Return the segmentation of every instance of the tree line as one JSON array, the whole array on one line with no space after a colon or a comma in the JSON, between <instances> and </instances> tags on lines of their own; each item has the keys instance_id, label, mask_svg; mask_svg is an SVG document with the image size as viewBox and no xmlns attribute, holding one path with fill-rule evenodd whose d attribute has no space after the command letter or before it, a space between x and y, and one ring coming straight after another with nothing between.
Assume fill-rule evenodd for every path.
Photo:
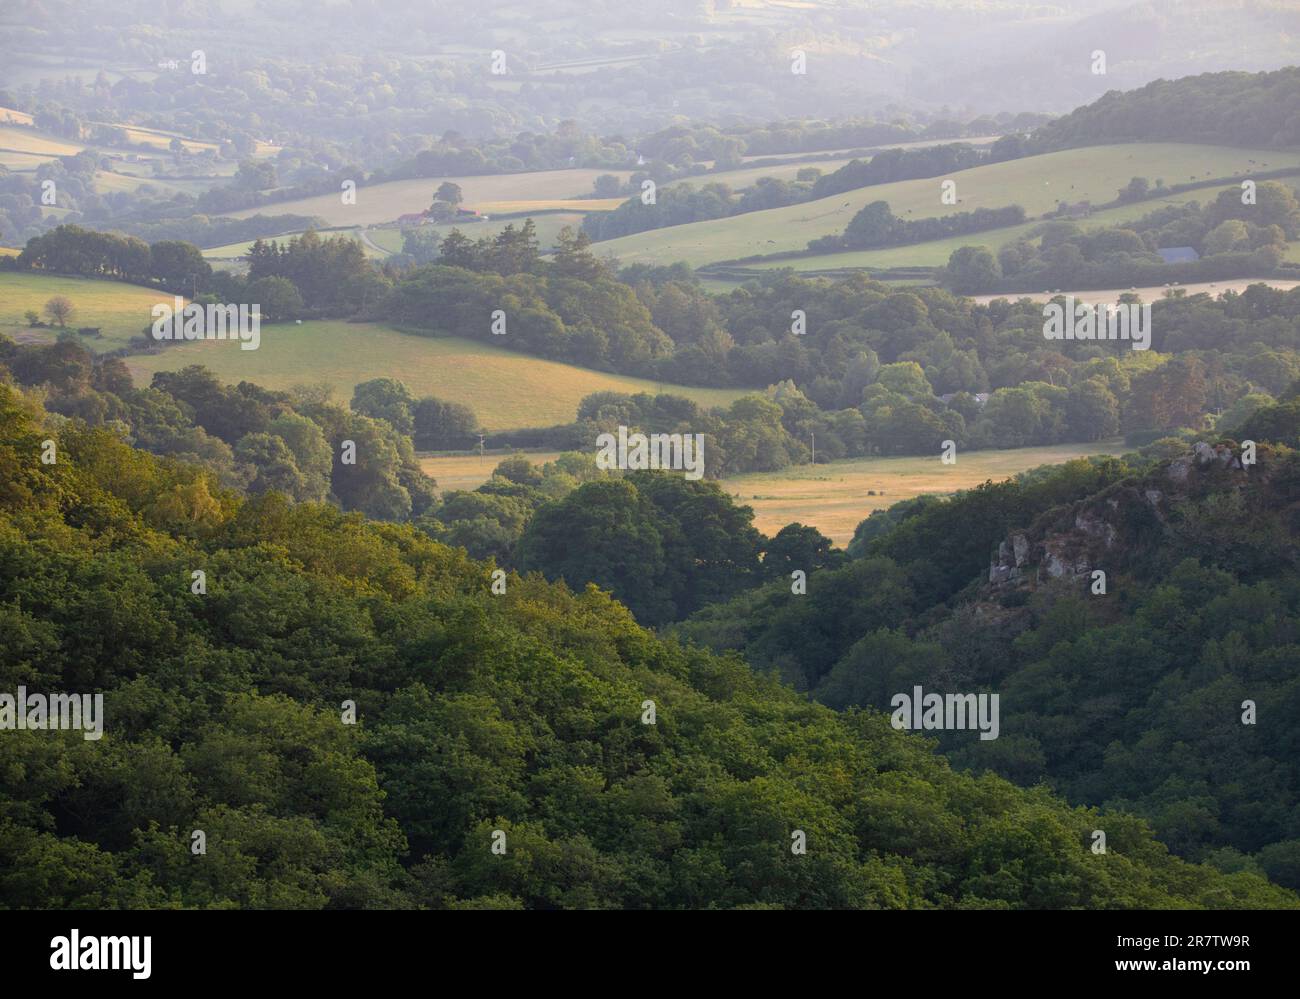
<instances>
[{"instance_id":1,"label":"tree line","mask_svg":"<svg viewBox=\"0 0 1300 999\"><path fill-rule=\"evenodd\" d=\"M717 428L746 427L769 405L781 431L762 452L726 444L729 431L717 429L711 476L800 462L813 432L824 460L868 454L935 454L946 439L962 447L1012 447L1192 428L1244 401L1275 395L1300 374L1300 296L1255 286L1242 295L1174 297L1153 303L1151 350L1133 351L1126 342L1045 340L1042 306L1025 300L978 306L938 288L896 289L857 275L833 282L776 272L723 296L708 295L683 269L630 268L617 274L594 256L582 233L562 232L554 255L542 259L531 222L473 241L455 231L442 241L438 263L396 272L373 268L354 241L309 234L287 242L254 245L247 277L215 272L198 301L258 301L271 318L341 316L390 323L415 333L457 335L575 364L685 384L752 387L744 414L714 413ZM1207 247L1286 231L1215 214L1245 211L1229 197L1194 217L1164 208L1142 232L1085 234L1068 222L1048 222L1035 238L1052 253L1099 259L1136 249L1141 240L1198 239ZM42 263L97 273L114 266L140 270L175 290L190 291L190 268L206 269L194 248L176 247L176 262L157 271L174 249L64 227L24 251L18 266ZM583 449L592 445L580 423L517 434L493 443ZM1274 187L1266 182L1254 208L1273 212ZM144 335L132 349L168 349ZM707 416L696 411L688 419L702 426Z\"/></svg>"},{"instance_id":2,"label":"tree line","mask_svg":"<svg viewBox=\"0 0 1300 999\"><path fill-rule=\"evenodd\" d=\"M807 248L810 253L832 252L905 245L1019 224L1026 220L1026 212L1017 204L995 209L980 208L973 211L919 219L901 219L894 215L886 201L876 201L865 206L854 215L842 234L820 237L809 242Z\"/></svg>"},{"instance_id":3,"label":"tree line","mask_svg":"<svg viewBox=\"0 0 1300 999\"><path fill-rule=\"evenodd\" d=\"M1292 111L1300 101L1300 67L1293 66L1269 72L1254 73L1232 72L1206 73L1173 80L1158 80L1131 91L1111 91L1097 100L1036 128L1028 142L1035 153L1110 143L1176 141L1247 147L1283 148L1300 144L1300 124Z\"/></svg>"},{"instance_id":4,"label":"tree line","mask_svg":"<svg viewBox=\"0 0 1300 999\"><path fill-rule=\"evenodd\" d=\"M994 253L983 247L962 247L953 252L942 278L954 289L964 294L1037 290L1047 287L1097 288L1190 282L1272 274L1282 267L1289 241L1300 237L1300 202L1290 185L1271 180L1258 182L1249 193L1239 185L1220 191L1214 200L1202 207L1198 202L1164 205L1132 223L1087 230L1075 222L1059 220L1046 222ZM1166 263L1158 253L1158 249L1188 246L1197 251L1198 259Z\"/></svg>"},{"instance_id":5,"label":"tree line","mask_svg":"<svg viewBox=\"0 0 1300 999\"><path fill-rule=\"evenodd\" d=\"M813 165L800 171L794 182L768 177L759 178L751 187L737 193L724 183L718 182L696 186L683 184L656 189L654 201L643 200L640 190L612 212L588 213L583 222L583 231L595 241L612 239L637 232L765 210L820 199L860 188L903 180L938 176L1021 155L1017 138L1011 137L984 149L962 142L915 149L887 149L867 159L855 159L826 175Z\"/></svg>"}]
</instances>

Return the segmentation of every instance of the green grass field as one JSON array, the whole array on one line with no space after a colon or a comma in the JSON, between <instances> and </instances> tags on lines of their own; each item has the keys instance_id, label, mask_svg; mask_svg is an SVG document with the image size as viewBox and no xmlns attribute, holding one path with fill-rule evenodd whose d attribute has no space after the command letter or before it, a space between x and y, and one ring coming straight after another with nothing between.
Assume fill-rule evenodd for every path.
<instances>
[{"instance_id":1,"label":"green grass field","mask_svg":"<svg viewBox=\"0 0 1300 999\"><path fill-rule=\"evenodd\" d=\"M568 210L582 213L610 211L615 209L627 199L619 197L614 198L550 199L483 201L474 206L482 213L494 216L505 214L516 215L524 213L542 213Z\"/></svg>"},{"instance_id":2,"label":"green grass field","mask_svg":"<svg viewBox=\"0 0 1300 999\"><path fill-rule=\"evenodd\" d=\"M348 401L356 384L378 377L399 378L416 397L428 395L471 406L486 429L495 430L553 425L573 421L580 399L596 391L648 392L670 391L709 406L726 405L744 393L739 390L690 388L590 370L537 358L464 338L411 336L381 325L324 321L262 326L260 349L248 352L229 341L196 342L126 359L138 384L147 384L153 373L196 363L206 365L225 382L245 380L276 390L302 383L325 383L333 387L337 399Z\"/></svg>"},{"instance_id":3,"label":"green grass field","mask_svg":"<svg viewBox=\"0 0 1300 999\"><path fill-rule=\"evenodd\" d=\"M324 218L331 225L366 225L393 220L402 214L423 211L432 203L434 192L445 179L461 185L465 207L478 208L481 203L517 202L554 202L562 199L591 197L595 177L611 172L625 180L629 172L574 169L470 177L426 178L396 181L356 189L356 205L342 205L340 194L330 194L276 203L230 214L238 219L257 214L300 214Z\"/></svg>"},{"instance_id":4,"label":"green grass field","mask_svg":"<svg viewBox=\"0 0 1300 999\"><path fill-rule=\"evenodd\" d=\"M932 267L946 265L951 253L962 246L985 246L994 251L1020 238L1042 223L1037 221L939 240L898 247L811 256L782 261L762 262L746 265L757 270L792 268L798 272L845 268L884 269L898 267ZM1088 230L1135 221L1163 206L1198 202L1202 205L1212 202L1225 187L1208 187L1099 211L1077 222L1082 228ZM1300 179L1284 178L1282 182L1292 184L1300 191ZM1296 247L1292 245L1288 259L1297 260Z\"/></svg>"},{"instance_id":5,"label":"green grass field","mask_svg":"<svg viewBox=\"0 0 1300 999\"><path fill-rule=\"evenodd\" d=\"M1126 450L1119 441L959 453L955 465L942 465L938 456L848 459L827 464L795 466L777 473L752 473L724 479L720 484L740 504L755 509L755 526L770 537L792 521L814 526L842 548L850 541L858 523L873 511L922 494L943 494L976 486L988 480L999 481L1039 466L1095 454L1121 454ZM424 471L436 479L441 490L472 490L486 481L505 454L489 454L481 458L476 455L424 455L419 461ZM556 451L525 454L536 466L555 459Z\"/></svg>"},{"instance_id":6,"label":"green grass field","mask_svg":"<svg viewBox=\"0 0 1300 999\"><path fill-rule=\"evenodd\" d=\"M404 242L403 230L391 228L374 228L367 231L367 236L371 242L390 254L401 252ZM444 234L443 227L437 227L437 231L440 236ZM573 216L578 218L580 224L581 216ZM483 225L490 225L494 224L490 222Z\"/></svg>"},{"instance_id":7,"label":"green grass field","mask_svg":"<svg viewBox=\"0 0 1300 999\"><path fill-rule=\"evenodd\" d=\"M196 185L176 182L109 171L100 170L95 173L94 184L96 191L103 193L111 193L123 191L133 191L143 186L150 185L163 192L174 193L191 193ZM213 182L204 182L204 187L211 186Z\"/></svg>"},{"instance_id":8,"label":"green grass field","mask_svg":"<svg viewBox=\"0 0 1300 999\"><path fill-rule=\"evenodd\" d=\"M758 262L748 266L761 270L792 267L797 271L823 270L837 268L881 269L911 266L946 266L951 253L962 246L977 245L988 247L995 252L1003 246L1020 238L1041 224L1041 219L1023 224L898 247L817 255L782 261ZM1220 188L1208 188L1174 195L1167 198L1142 202L1096 212L1084 219L1075 220L1082 228L1089 229L1133 221L1165 205L1198 201L1204 204L1216 196Z\"/></svg>"},{"instance_id":9,"label":"green grass field","mask_svg":"<svg viewBox=\"0 0 1300 999\"><path fill-rule=\"evenodd\" d=\"M100 327L103 335L101 339L83 338L82 342L91 350L101 352L121 347L132 337L140 334L152 321L150 309L157 302L170 302L172 297L161 292L119 282L7 272L0 274L0 332L21 341L52 341L57 336L57 329L33 329L28 326L23 314L29 309L41 313L45 302L57 295L64 295L73 302L75 312L68 324L72 327Z\"/></svg>"},{"instance_id":10,"label":"green grass field","mask_svg":"<svg viewBox=\"0 0 1300 999\"><path fill-rule=\"evenodd\" d=\"M1142 143L1077 149L977 167L946 178L928 178L867 187L807 203L635 234L599 244L600 253L611 253L625 263L669 264L682 260L694 266L752 255L804 249L810 239L842 232L857 211L872 201L885 200L901 218L921 218L1019 204L1033 217L1053 209L1059 201L1107 203L1134 175L1163 180L1170 185L1197 179L1241 175L1252 169L1264 170L1300 166L1300 151L1240 150L1227 147L1165 143ZM947 207L940 202L942 180L955 180L958 203Z\"/></svg>"},{"instance_id":11,"label":"green grass field","mask_svg":"<svg viewBox=\"0 0 1300 999\"><path fill-rule=\"evenodd\" d=\"M927 148L959 142L980 146L989 145L1000 137L995 134L961 139L933 139L894 143L889 143L877 146L859 147L847 147L839 149L811 150L800 153L773 152L742 156L741 160L746 163L754 163L765 159L784 158L791 156L812 156L838 153L847 156L858 148L866 148L869 154L881 150L898 148L905 149Z\"/></svg>"},{"instance_id":12,"label":"green grass field","mask_svg":"<svg viewBox=\"0 0 1300 999\"><path fill-rule=\"evenodd\" d=\"M751 186L761 177L770 177L790 181L794 181L799 170L809 167L819 168L825 175L831 173L852 160L850 158L842 158L833 160L795 163L776 166L748 166L733 170L689 176L668 182L665 186L684 184L694 187L699 187L712 183L725 183L735 191Z\"/></svg>"}]
</instances>

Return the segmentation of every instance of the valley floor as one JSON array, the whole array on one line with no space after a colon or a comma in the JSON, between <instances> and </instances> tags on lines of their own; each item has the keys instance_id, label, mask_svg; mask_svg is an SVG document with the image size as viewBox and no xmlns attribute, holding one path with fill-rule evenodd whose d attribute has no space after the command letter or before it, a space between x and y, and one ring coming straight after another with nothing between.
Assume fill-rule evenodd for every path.
<instances>
[{"instance_id":1,"label":"valley floor","mask_svg":"<svg viewBox=\"0 0 1300 999\"><path fill-rule=\"evenodd\" d=\"M796 466L776 473L749 473L722 480L723 487L737 502L755 509L755 526L770 537L791 521L813 526L842 547L848 544L858 523L872 512L923 494L944 494L1011 477L1032 468L1096 454L1120 455L1128 450L1121 440L958 453L955 465L943 465L938 455L847 459L825 464ZM484 483L505 455L429 455L420 456L422 470L436 479L440 490L471 490ZM527 457L536 465L555 459L556 452L528 453Z\"/></svg>"}]
</instances>

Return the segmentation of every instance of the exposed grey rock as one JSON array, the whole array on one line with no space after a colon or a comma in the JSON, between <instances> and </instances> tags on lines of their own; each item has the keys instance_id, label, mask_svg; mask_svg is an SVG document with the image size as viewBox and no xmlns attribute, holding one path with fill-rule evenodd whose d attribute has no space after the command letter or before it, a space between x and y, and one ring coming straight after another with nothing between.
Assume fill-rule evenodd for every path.
<instances>
[{"instance_id":1,"label":"exposed grey rock","mask_svg":"<svg viewBox=\"0 0 1300 999\"><path fill-rule=\"evenodd\" d=\"M1108 548L1113 544L1117 536L1117 532L1113 525L1095 514L1081 510L1075 517L1075 527L1089 537L1101 540ZM1117 501L1112 501L1116 510L1118 506Z\"/></svg>"}]
</instances>

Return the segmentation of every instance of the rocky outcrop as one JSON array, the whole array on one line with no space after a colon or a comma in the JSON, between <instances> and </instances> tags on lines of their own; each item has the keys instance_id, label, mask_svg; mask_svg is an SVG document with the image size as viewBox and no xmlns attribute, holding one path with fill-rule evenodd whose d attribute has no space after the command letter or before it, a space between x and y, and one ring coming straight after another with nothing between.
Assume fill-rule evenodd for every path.
<instances>
[{"instance_id":1,"label":"rocky outcrop","mask_svg":"<svg viewBox=\"0 0 1300 999\"><path fill-rule=\"evenodd\" d=\"M1167 470L1167 478L1176 483L1185 483L1194 469L1205 469L1212 466L1239 471L1246 471L1239 457L1233 449L1223 444L1211 445L1204 442L1197 442L1193 447L1190 455L1170 461Z\"/></svg>"},{"instance_id":2,"label":"rocky outcrop","mask_svg":"<svg viewBox=\"0 0 1300 999\"><path fill-rule=\"evenodd\" d=\"M1243 465L1236 450L1226 445L1199 442L1185 456L1174 459L1143 482L1119 484L1094 497L1044 515L1032 527L1012 533L1001 542L989 565L988 582L995 589L1020 586L1032 587L1053 581L1090 580L1095 569L1117 572L1126 569L1167 522L1172 505L1200 489L1221 485L1223 475L1243 486L1251 468Z\"/></svg>"}]
</instances>

